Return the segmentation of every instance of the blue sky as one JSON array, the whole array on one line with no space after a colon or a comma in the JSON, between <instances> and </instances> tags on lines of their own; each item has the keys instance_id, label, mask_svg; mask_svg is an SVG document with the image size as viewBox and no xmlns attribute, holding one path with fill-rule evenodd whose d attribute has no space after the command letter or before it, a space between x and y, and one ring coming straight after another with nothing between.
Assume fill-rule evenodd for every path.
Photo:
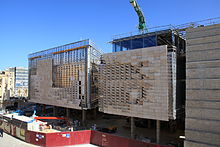
<instances>
[{"instance_id":1,"label":"blue sky","mask_svg":"<svg viewBox=\"0 0 220 147\"><path fill-rule=\"evenodd\" d=\"M73 42L89 38L95 42L97 46L104 50L106 52L111 52L112 48L107 42L111 41L113 35L124 33L137 30L138 18L135 12L131 6L128 0L0 0L0 69L16 66L27 66L27 55L34 52ZM137 0L146 17L148 27L158 26L170 24L176 25L220 16L220 0Z\"/></svg>"}]
</instances>

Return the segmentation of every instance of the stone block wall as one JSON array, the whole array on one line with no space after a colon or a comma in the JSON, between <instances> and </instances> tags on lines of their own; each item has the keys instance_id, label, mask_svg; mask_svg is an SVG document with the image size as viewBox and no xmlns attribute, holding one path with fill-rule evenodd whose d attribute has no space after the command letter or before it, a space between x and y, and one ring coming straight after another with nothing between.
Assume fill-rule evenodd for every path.
<instances>
[{"instance_id":1,"label":"stone block wall","mask_svg":"<svg viewBox=\"0 0 220 147\"><path fill-rule=\"evenodd\" d=\"M185 134L186 138L185 143L185 147L215 147L220 146L220 24L216 24L218 25L213 25L204 27L200 27L187 30L187 41L186 64L186 115Z\"/></svg>"}]
</instances>

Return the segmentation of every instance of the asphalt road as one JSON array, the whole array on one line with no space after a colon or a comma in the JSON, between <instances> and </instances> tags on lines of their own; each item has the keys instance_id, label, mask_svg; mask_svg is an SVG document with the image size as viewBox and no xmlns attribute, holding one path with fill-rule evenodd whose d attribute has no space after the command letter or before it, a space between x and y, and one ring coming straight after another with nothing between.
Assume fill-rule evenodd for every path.
<instances>
[{"instance_id":1,"label":"asphalt road","mask_svg":"<svg viewBox=\"0 0 220 147\"><path fill-rule=\"evenodd\" d=\"M20 140L5 133L4 133L3 137L0 137L0 147L37 147L36 145L32 145L23 141Z\"/></svg>"}]
</instances>

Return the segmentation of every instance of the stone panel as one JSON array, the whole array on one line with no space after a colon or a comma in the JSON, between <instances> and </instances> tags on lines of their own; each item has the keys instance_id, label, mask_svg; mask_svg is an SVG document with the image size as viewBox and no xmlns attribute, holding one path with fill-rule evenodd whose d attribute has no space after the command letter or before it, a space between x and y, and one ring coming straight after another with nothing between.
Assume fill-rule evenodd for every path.
<instances>
[{"instance_id":1,"label":"stone panel","mask_svg":"<svg viewBox=\"0 0 220 147\"><path fill-rule=\"evenodd\" d=\"M207 131L216 132L220 132L219 121L209 120L200 120L193 118L187 118L186 127L186 129L190 129Z\"/></svg>"},{"instance_id":2,"label":"stone panel","mask_svg":"<svg viewBox=\"0 0 220 147\"><path fill-rule=\"evenodd\" d=\"M206 142L206 144L199 142L197 142L185 141L184 144L185 147L220 147L217 145L207 144Z\"/></svg>"},{"instance_id":3,"label":"stone panel","mask_svg":"<svg viewBox=\"0 0 220 147\"><path fill-rule=\"evenodd\" d=\"M186 126L185 137L186 135L185 147L199 147L220 146L220 110L220 46L220 24L204 27L200 27L187 30L187 42L186 65Z\"/></svg>"},{"instance_id":4,"label":"stone panel","mask_svg":"<svg viewBox=\"0 0 220 147\"><path fill-rule=\"evenodd\" d=\"M100 104L99 102L100 111L106 113L129 116L152 119L163 120L167 121L169 118L173 118L175 114L173 109L173 103L169 103L174 101L172 84L170 79L172 78L171 73L172 69L170 65L173 63L169 61L173 59L173 55L168 56L167 50L167 46L158 46L154 47L118 52L114 53L104 54L102 59L104 64L100 65L99 82L99 88Z\"/></svg>"},{"instance_id":5,"label":"stone panel","mask_svg":"<svg viewBox=\"0 0 220 147\"><path fill-rule=\"evenodd\" d=\"M217 120L220 122L220 117L219 113L220 109L215 109L203 108L199 107L201 108L196 107L192 108L193 107L187 107L186 112L186 117L188 118L192 118L190 117L195 118L202 119L201 121L206 119Z\"/></svg>"},{"instance_id":6,"label":"stone panel","mask_svg":"<svg viewBox=\"0 0 220 147\"><path fill-rule=\"evenodd\" d=\"M216 134L207 132L203 131L205 132L200 131L192 130L194 131L190 130L186 130L185 133L186 137L186 141L188 138L190 141L190 138L193 138L194 141L206 143L212 145L212 144L215 145L219 145L220 143L220 134Z\"/></svg>"},{"instance_id":7,"label":"stone panel","mask_svg":"<svg viewBox=\"0 0 220 147\"><path fill-rule=\"evenodd\" d=\"M205 101L199 100L194 101L196 100L190 100L188 99L186 103L187 108L188 107L193 107L191 108L195 107L200 108L198 107L203 108L205 108L210 109L208 108L216 109L220 109L220 101L213 101L215 102L208 100Z\"/></svg>"},{"instance_id":8,"label":"stone panel","mask_svg":"<svg viewBox=\"0 0 220 147\"><path fill-rule=\"evenodd\" d=\"M187 89L186 95L187 99L192 100L208 100L212 101L216 102L214 101L219 101L220 91L220 90L198 90L200 89L195 90Z\"/></svg>"},{"instance_id":9,"label":"stone panel","mask_svg":"<svg viewBox=\"0 0 220 147\"><path fill-rule=\"evenodd\" d=\"M187 52L186 55L186 61L189 62L201 61L214 60L219 60L220 54L220 48L218 49L213 50L209 50L194 52Z\"/></svg>"},{"instance_id":10,"label":"stone panel","mask_svg":"<svg viewBox=\"0 0 220 147\"><path fill-rule=\"evenodd\" d=\"M219 89L220 91L220 79L211 79L203 78L202 76L198 75L198 79L187 79L187 81L186 82L188 86L187 85L187 89L211 89L211 90L214 89Z\"/></svg>"},{"instance_id":11,"label":"stone panel","mask_svg":"<svg viewBox=\"0 0 220 147\"><path fill-rule=\"evenodd\" d=\"M209 36L201 38L199 38L191 39L187 40L187 46L191 46L201 44L215 43L219 41L220 39L220 33L219 35Z\"/></svg>"},{"instance_id":12,"label":"stone panel","mask_svg":"<svg viewBox=\"0 0 220 147\"><path fill-rule=\"evenodd\" d=\"M220 76L220 67L210 68L204 68L200 67L202 68L187 69L188 71L186 77L187 75L187 79L190 79L199 78L197 77L205 79L208 78L214 78L212 79L216 78L219 78Z\"/></svg>"},{"instance_id":13,"label":"stone panel","mask_svg":"<svg viewBox=\"0 0 220 147\"><path fill-rule=\"evenodd\" d=\"M191 69L194 68L192 69L198 68L196 69L207 68L215 68L220 67L220 63L219 60L215 60L211 61L198 61L194 62L196 61L192 62L188 62L186 66L187 69ZM191 74L189 72L186 74Z\"/></svg>"}]
</instances>

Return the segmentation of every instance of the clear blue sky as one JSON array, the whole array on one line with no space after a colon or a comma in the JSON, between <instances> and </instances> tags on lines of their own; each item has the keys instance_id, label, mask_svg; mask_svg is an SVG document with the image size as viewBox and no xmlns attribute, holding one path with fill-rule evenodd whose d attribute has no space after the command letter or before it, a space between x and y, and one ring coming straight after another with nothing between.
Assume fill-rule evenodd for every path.
<instances>
[{"instance_id":1,"label":"clear blue sky","mask_svg":"<svg viewBox=\"0 0 220 147\"><path fill-rule=\"evenodd\" d=\"M135 13L128 0L0 0L0 69L15 66L27 66L27 55L30 53L50 48L72 42L78 41L82 39L90 38L101 48L106 52L111 52L112 48L107 42L111 41L113 35L118 34L135 31L138 24L138 18ZM147 20L147 26L150 27L171 24L175 25L209 18L220 17L220 0L138 0Z\"/></svg>"}]
</instances>

